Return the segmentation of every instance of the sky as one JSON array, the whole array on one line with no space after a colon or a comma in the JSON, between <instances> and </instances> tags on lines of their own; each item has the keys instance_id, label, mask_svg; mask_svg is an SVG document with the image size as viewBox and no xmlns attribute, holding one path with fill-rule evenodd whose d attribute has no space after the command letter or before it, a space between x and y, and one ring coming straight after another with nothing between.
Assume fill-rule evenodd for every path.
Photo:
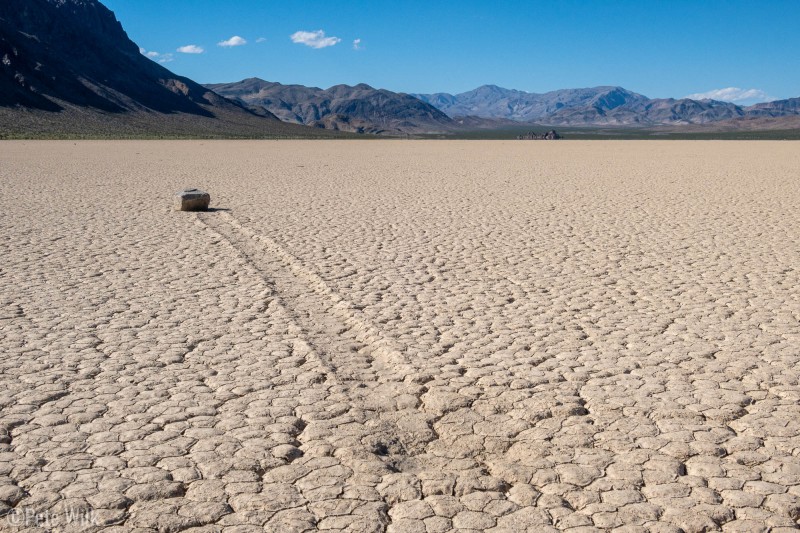
<instances>
[{"instance_id":1,"label":"sky","mask_svg":"<svg viewBox=\"0 0 800 533\"><path fill-rule=\"evenodd\" d=\"M800 96L800 0L684 0L529 0L461 1L309 0L100 0L115 13L132 40L155 61L177 73L203 83L231 82L250 77L326 88L333 85L365 83L380 88L406 93L463 92L487 84L533 92L616 84L649 97L710 97L744 104Z\"/></svg>"}]
</instances>

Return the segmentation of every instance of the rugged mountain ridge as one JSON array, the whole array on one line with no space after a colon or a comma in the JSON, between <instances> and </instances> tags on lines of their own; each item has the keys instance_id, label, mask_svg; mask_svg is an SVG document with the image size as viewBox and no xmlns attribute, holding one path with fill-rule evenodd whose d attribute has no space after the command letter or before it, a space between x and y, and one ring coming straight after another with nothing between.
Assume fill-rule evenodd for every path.
<instances>
[{"instance_id":1,"label":"rugged mountain ridge","mask_svg":"<svg viewBox=\"0 0 800 533\"><path fill-rule=\"evenodd\" d=\"M800 97L794 98L761 103L753 105L747 108L746 112L746 116L750 118L775 117L780 117L796 115L800 115Z\"/></svg>"},{"instance_id":2,"label":"rugged mountain ridge","mask_svg":"<svg viewBox=\"0 0 800 533\"><path fill-rule=\"evenodd\" d=\"M0 16L0 134L20 132L80 134L104 133L113 134L157 133L181 135L219 134L224 135L303 134L298 129L282 123L268 112L256 113L215 93L187 78L177 75L142 55L137 45L130 40L114 14L97 0L4 0Z\"/></svg>"},{"instance_id":3,"label":"rugged mountain ridge","mask_svg":"<svg viewBox=\"0 0 800 533\"><path fill-rule=\"evenodd\" d=\"M564 89L540 94L502 88L495 85L485 85L474 90L455 95L445 93L425 94L414 94L414 96L437 107L450 116L475 116L487 118L499 118L513 120L519 122L535 122L552 115L566 108L591 107L600 110L610 110L625 104L644 102L648 98L620 87L605 86L581 89Z\"/></svg>"},{"instance_id":4,"label":"rugged mountain ridge","mask_svg":"<svg viewBox=\"0 0 800 533\"><path fill-rule=\"evenodd\" d=\"M205 85L210 89L221 95L237 100L253 108L263 108L285 121L323 128L363 133L385 134L447 132L460 127L451 118L437 108L410 95L374 88L366 84L359 84L354 86L338 85L325 89L295 85L285 85L256 78L249 78L239 82Z\"/></svg>"},{"instance_id":5,"label":"rugged mountain ridge","mask_svg":"<svg viewBox=\"0 0 800 533\"><path fill-rule=\"evenodd\" d=\"M544 118L549 123L560 125L641 125L646 126L664 124L705 124L745 116L742 108L731 103L711 100L671 99L647 99L607 109L594 106L582 106L571 108L565 108Z\"/></svg>"},{"instance_id":6,"label":"rugged mountain ridge","mask_svg":"<svg viewBox=\"0 0 800 533\"><path fill-rule=\"evenodd\" d=\"M771 102L745 107L726 102L712 100L670 99L652 99L620 87L604 86L580 89L566 89L542 93L531 93L488 85L470 91L454 95L446 93L418 94L413 95L436 107L451 116L473 115L490 119L500 119L556 125L637 125L646 126L659 125L706 124L742 118L767 117L782 117L800 114L800 98Z\"/></svg>"}]
</instances>

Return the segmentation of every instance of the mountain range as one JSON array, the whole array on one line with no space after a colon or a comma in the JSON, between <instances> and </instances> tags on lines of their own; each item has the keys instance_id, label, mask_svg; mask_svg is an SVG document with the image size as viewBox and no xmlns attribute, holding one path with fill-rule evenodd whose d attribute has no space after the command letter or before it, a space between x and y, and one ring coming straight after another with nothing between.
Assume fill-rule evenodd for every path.
<instances>
[{"instance_id":1,"label":"mountain range","mask_svg":"<svg viewBox=\"0 0 800 533\"><path fill-rule=\"evenodd\" d=\"M485 85L474 90L454 95L446 93L412 95L436 107L451 117L472 116L495 119L506 119L524 123L578 126L601 125L649 126L660 125L707 124L736 119L766 117L782 117L800 114L800 97L743 107L731 103L712 100L672 99L652 99L621 87L605 86L581 89L565 89L544 93L535 93L506 89L492 85Z\"/></svg>"},{"instance_id":2,"label":"mountain range","mask_svg":"<svg viewBox=\"0 0 800 533\"><path fill-rule=\"evenodd\" d=\"M326 89L276 83L252 77L238 82L203 85L175 74L141 54L139 47L130 40L114 14L98 0L4 0L0 16L0 137L49 135L128 136L296 137L349 136L348 132L385 135L432 133L451 134L471 130L505 128L518 125L716 128L720 130L796 128L800 118L800 97L746 106L711 100L649 98L621 87L610 86L531 93L488 85L463 93L406 94L359 84L354 86L338 85Z\"/></svg>"},{"instance_id":3,"label":"mountain range","mask_svg":"<svg viewBox=\"0 0 800 533\"><path fill-rule=\"evenodd\" d=\"M220 95L239 101L253 109L273 114L283 121L315 127L361 133L386 134L446 132L458 129L458 124L437 108L419 99L409 95L371 87L365 84L359 84L354 86L338 85L325 89L295 85L285 85L256 78L250 78L239 82L222 84L210 84L205 86Z\"/></svg>"},{"instance_id":4,"label":"mountain range","mask_svg":"<svg viewBox=\"0 0 800 533\"><path fill-rule=\"evenodd\" d=\"M544 93L531 93L488 85L464 93L406 94L373 88L365 84L353 86L339 85L326 89L268 82L257 78L251 78L238 82L205 85L209 89L255 109L272 113L282 120L317 127L378 134L421 133L444 133L475 129L491 129L523 124L535 124L555 126L639 126L644 127L718 124L723 128L731 128L731 121L746 121L757 118L776 118L800 115L800 98L764 103L743 107L732 103L712 100L672 99L653 99L620 87L609 86L575 89L565 89Z\"/></svg>"}]
</instances>

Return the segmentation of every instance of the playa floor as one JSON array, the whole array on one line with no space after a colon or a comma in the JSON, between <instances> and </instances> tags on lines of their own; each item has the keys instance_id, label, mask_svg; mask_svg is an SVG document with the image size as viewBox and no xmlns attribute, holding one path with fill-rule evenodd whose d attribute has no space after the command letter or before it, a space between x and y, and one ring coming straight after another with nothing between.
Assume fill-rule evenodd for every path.
<instances>
[{"instance_id":1,"label":"playa floor","mask_svg":"<svg viewBox=\"0 0 800 533\"><path fill-rule=\"evenodd\" d=\"M499 531L786 531L797 528L800 511L800 155L797 143L779 142L186 141L188 142L2 142L0 151L0 516L0 531L165 531L224 532L332 530L416 532ZM172 194L188 185L210 191L214 211L198 214L172 211Z\"/></svg>"}]
</instances>

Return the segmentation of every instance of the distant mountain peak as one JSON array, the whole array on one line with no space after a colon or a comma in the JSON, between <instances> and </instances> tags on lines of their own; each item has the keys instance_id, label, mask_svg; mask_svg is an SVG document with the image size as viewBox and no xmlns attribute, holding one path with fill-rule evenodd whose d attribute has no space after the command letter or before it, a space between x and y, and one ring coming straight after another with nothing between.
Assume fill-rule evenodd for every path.
<instances>
[{"instance_id":1,"label":"distant mountain peak","mask_svg":"<svg viewBox=\"0 0 800 533\"><path fill-rule=\"evenodd\" d=\"M474 90L478 91L483 90L487 91L504 92L509 91L509 90L494 84L485 84Z\"/></svg>"}]
</instances>

